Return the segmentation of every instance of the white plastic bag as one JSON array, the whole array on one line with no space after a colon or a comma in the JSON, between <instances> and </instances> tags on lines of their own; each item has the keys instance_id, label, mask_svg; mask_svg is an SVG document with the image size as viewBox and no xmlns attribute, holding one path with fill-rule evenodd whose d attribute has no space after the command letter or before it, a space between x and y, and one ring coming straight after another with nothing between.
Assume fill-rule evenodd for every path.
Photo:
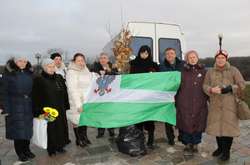
<instances>
[{"instance_id":1,"label":"white plastic bag","mask_svg":"<svg viewBox=\"0 0 250 165\"><path fill-rule=\"evenodd\" d=\"M67 119L72 123L75 125L78 125L79 123L80 117L80 113L76 111L71 110L67 110L66 113Z\"/></svg>"},{"instance_id":2,"label":"white plastic bag","mask_svg":"<svg viewBox=\"0 0 250 165\"><path fill-rule=\"evenodd\" d=\"M35 118L33 120L33 136L31 140L33 144L34 144L41 148L46 149L47 149L47 121L43 119Z\"/></svg>"}]
</instances>

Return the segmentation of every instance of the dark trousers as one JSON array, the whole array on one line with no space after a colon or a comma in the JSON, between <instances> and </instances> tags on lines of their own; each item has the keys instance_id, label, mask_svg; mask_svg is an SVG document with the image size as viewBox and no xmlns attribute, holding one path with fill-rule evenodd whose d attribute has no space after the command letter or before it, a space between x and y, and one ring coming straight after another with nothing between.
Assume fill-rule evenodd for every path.
<instances>
[{"instance_id":1,"label":"dark trousers","mask_svg":"<svg viewBox=\"0 0 250 165\"><path fill-rule=\"evenodd\" d=\"M195 132L191 134L189 133L184 132L180 130L179 129L179 133L181 136L181 141L184 145L191 144L195 145L201 143L202 133L200 132Z\"/></svg>"},{"instance_id":2,"label":"dark trousers","mask_svg":"<svg viewBox=\"0 0 250 165\"><path fill-rule=\"evenodd\" d=\"M152 121L147 121L145 122L144 122L136 124L136 127L142 131L143 131L143 129L147 130L149 132L154 132L155 128L154 122Z\"/></svg>"},{"instance_id":3,"label":"dark trousers","mask_svg":"<svg viewBox=\"0 0 250 165\"><path fill-rule=\"evenodd\" d=\"M136 124L136 127L139 129L143 132L143 128L144 129L148 131L148 140L147 144L149 145L153 145L154 141L154 134L155 126L154 121L147 121L145 122L144 122Z\"/></svg>"},{"instance_id":4,"label":"dark trousers","mask_svg":"<svg viewBox=\"0 0 250 165\"><path fill-rule=\"evenodd\" d=\"M166 135L169 141L174 141L174 137L175 138L173 125L169 124L170 123L165 123L165 127Z\"/></svg>"},{"instance_id":5,"label":"dark trousers","mask_svg":"<svg viewBox=\"0 0 250 165\"><path fill-rule=\"evenodd\" d=\"M233 141L233 137L227 137L224 136L220 137L216 137L217 144L218 148L218 150L222 151L224 153L228 153L230 152Z\"/></svg>"},{"instance_id":6,"label":"dark trousers","mask_svg":"<svg viewBox=\"0 0 250 165\"><path fill-rule=\"evenodd\" d=\"M14 145L15 151L17 154L19 156L27 152L30 152L30 147L29 149L30 141L31 140L27 140L19 139L18 140L14 140Z\"/></svg>"},{"instance_id":7,"label":"dark trousers","mask_svg":"<svg viewBox=\"0 0 250 165\"><path fill-rule=\"evenodd\" d=\"M87 126L79 126L81 127L77 127L80 139L84 139L87 138Z\"/></svg>"},{"instance_id":8,"label":"dark trousers","mask_svg":"<svg viewBox=\"0 0 250 165\"><path fill-rule=\"evenodd\" d=\"M69 144L70 142L69 133L69 129L67 119L65 116L65 132L66 144Z\"/></svg>"},{"instance_id":9,"label":"dark trousers","mask_svg":"<svg viewBox=\"0 0 250 165\"><path fill-rule=\"evenodd\" d=\"M105 128L98 128L98 134L104 135L105 131ZM110 134L114 133L114 128L108 128L108 130Z\"/></svg>"}]
</instances>

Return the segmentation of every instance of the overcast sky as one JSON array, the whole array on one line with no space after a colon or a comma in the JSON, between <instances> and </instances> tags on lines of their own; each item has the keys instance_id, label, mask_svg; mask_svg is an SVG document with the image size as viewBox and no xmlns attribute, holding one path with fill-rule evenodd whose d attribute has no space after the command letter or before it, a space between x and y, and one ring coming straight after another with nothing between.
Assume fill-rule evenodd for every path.
<instances>
[{"instance_id":1,"label":"overcast sky","mask_svg":"<svg viewBox=\"0 0 250 165\"><path fill-rule=\"evenodd\" d=\"M67 52L71 56L76 52L80 51L90 57L95 57L102 49L105 44L111 39L107 31L107 26L109 23L111 32L115 35L120 29L123 22L125 25L127 21L144 21L174 23L180 24L186 37L187 49L194 49L198 51L201 57L206 57L213 56L218 47L217 34L224 33L224 48L227 49L231 56L250 56L250 0L206 0L140 0L0 0L0 64L4 63L11 55L22 54L29 56L31 61L34 61L34 54L38 52L44 54L51 48L61 48Z\"/></svg>"}]
</instances>

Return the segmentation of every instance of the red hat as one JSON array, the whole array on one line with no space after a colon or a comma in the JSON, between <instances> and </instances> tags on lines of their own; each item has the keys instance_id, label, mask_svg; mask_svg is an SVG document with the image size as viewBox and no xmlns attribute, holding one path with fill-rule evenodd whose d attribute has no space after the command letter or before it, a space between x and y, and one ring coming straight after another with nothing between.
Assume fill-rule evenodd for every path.
<instances>
[{"instance_id":1,"label":"red hat","mask_svg":"<svg viewBox=\"0 0 250 165\"><path fill-rule=\"evenodd\" d=\"M227 59L228 57L228 52L225 50L220 50L216 52L215 57L215 59L218 55L222 55L226 57Z\"/></svg>"}]
</instances>

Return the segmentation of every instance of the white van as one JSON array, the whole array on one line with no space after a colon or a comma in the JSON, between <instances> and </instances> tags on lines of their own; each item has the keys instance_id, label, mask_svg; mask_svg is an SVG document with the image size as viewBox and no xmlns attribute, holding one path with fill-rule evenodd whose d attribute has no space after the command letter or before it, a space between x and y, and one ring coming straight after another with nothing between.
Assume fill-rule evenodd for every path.
<instances>
[{"instance_id":1,"label":"white van","mask_svg":"<svg viewBox=\"0 0 250 165\"><path fill-rule=\"evenodd\" d=\"M132 42L130 46L133 50L133 55L137 56L139 49L142 45L147 45L151 48L153 57L153 60L158 63L162 63L164 59L164 52L166 48L174 48L176 51L177 57L181 59L183 58L183 54L186 50L186 46L184 37L184 33L181 30L180 26L176 24L161 23L147 22L129 22L127 26L133 37ZM108 53L110 53L111 48L113 47L113 43L114 39L104 47L104 51Z\"/></svg>"}]
</instances>

